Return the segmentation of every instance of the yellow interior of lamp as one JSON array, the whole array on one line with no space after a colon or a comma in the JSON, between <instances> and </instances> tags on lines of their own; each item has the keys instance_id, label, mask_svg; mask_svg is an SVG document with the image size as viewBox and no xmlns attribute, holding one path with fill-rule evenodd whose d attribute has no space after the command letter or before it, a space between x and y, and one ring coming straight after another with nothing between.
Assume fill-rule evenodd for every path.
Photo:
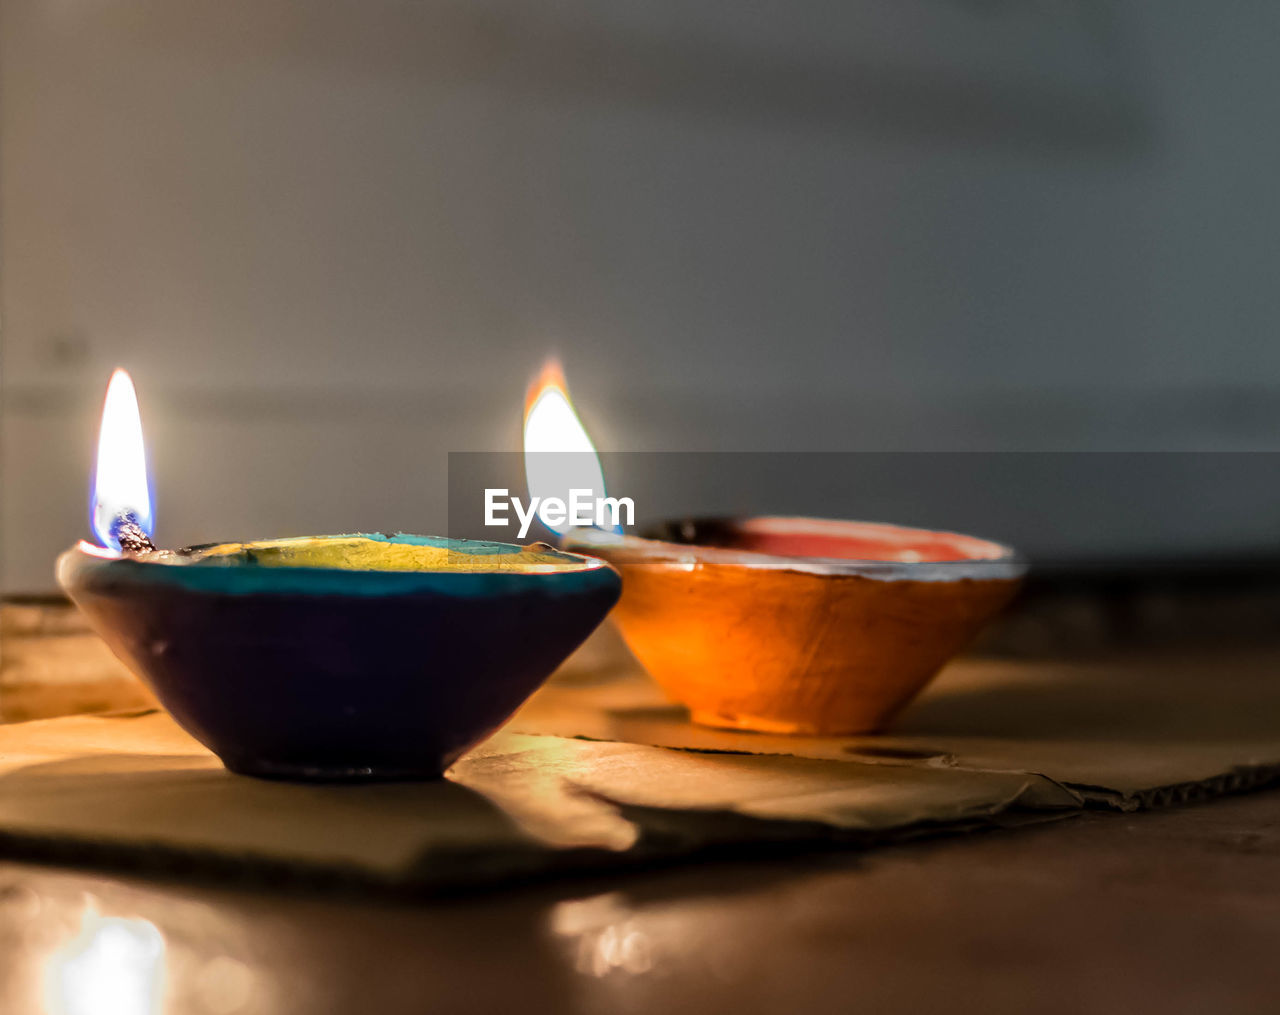
<instances>
[{"instance_id":1,"label":"yellow interior of lamp","mask_svg":"<svg viewBox=\"0 0 1280 1015\"><path fill-rule=\"evenodd\" d=\"M538 573L577 571L596 566L593 562L559 552L543 544L520 547L466 540L432 540L427 537L402 537L413 542L352 536L344 537L307 537L222 544L196 550L188 557L191 561L213 564L385 571L477 572L515 572Z\"/></svg>"}]
</instances>

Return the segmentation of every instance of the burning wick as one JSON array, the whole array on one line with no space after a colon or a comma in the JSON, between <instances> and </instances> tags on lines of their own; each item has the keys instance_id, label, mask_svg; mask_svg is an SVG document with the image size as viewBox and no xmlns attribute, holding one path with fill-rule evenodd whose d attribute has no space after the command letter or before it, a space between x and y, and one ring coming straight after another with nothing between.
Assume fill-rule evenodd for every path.
<instances>
[{"instance_id":1,"label":"burning wick","mask_svg":"<svg viewBox=\"0 0 1280 1015\"><path fill-rule=\"evenodd\" d=\"M149 536L139 523L135 515L127 512L116 517L108 529L114 541L122 551L133 553L151 552L157 549Z\"/></svg>"},{"instance_id":2,"label":"burning wick","mask_svg":"<svg viewBox=\"0 0 1280 1015\"><path fill-rule=\"evenodd\" d=\"M113 374L106 393L99 436L96 472L92 497L91 518L92 528L103 546L134 554L156 551L150 536L153 530L151 494L147 474L145 449L139 410L133 383L126 371L118 369Z\"/></svg>"}]
</instances>

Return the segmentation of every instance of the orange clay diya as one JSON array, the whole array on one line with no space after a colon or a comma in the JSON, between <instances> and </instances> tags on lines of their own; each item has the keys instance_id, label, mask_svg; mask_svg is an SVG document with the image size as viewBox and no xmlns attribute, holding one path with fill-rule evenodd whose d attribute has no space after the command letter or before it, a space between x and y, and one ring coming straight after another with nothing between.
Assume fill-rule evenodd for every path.
<instances>
[{"instance_id":1,"label":"orange clay diya","mask_svg":"<svg viewBox=\"0 0 1280 1015\"><path fill-rule=\"evenodd\" d=\"M565 541L566 548L603 557L623 573L623 595L612 615L635 656L671 697L689 707L693 721L704 725L777 733L821 735L863 733L882 729L1015 594L1027 565L1010 547L965 535L862 522L776 517L701 519L663 523L639 537L588 529L572 529Z\"/></svg>"}]
</instances>

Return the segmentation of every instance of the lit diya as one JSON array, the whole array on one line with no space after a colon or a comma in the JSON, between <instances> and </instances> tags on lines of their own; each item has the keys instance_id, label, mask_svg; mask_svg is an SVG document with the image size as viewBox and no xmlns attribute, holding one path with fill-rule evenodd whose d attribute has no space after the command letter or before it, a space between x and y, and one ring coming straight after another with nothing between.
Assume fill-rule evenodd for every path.
<instances>
[{"instance_id":1,"label":"lit diya","mask_svg":"<svg viewBox=\"0 0 1280 1015\"><path fill-rule=\"evenodd\" d=\"M1007 546L964 535L873 523L799 518L689 519L659 524L637 536L597 527L578 527L562 532L564 546L608 559L623 575L623 594L612 616L633 654L673 700L688 706L693 721L706 725L778 733L826 735L868 732L883 728L1014 596L1027 565ZM586 434L561 434L555 444L546 437L546 420L526 421L526 451L579 448ZM529 398L526 406L556 405L562 430L582 426L570 409L562 378L542 379L557 388ZM588 486L592 477L580 474L573 482Z\"/></svg>"},{"instance_id":2,"label":"lit diya","mask_svg":"<svg viewBox=\"0 0 1280 1015\"><path fill-rule=\"evenodd\" d=\"M92 522L103 546L83 542L58 558L57 579L114 652L141 677L179 724L236 772L278 779L376 779L437 777L460 755L492 733L595 628L619 597L619 577L604 561L547 547L381 533L307 537L157 551L151 543L152 511L136 398L127 374L118 370L109 388L99 449Z\"/></svg>"}]
</instances>

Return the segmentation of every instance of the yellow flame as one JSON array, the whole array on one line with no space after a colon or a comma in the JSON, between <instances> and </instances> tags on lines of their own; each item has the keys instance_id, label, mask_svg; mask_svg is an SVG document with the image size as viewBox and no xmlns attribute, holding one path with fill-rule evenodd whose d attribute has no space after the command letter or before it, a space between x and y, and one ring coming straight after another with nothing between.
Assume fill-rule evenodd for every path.
<instances>
[{"instance_id":1,"label":"yellow flame","mask_svg":"<svg viewBox=\"0 0 1280 1015\"><path fill-rule=\"evenodd\" d=\"M524 451L527 488L530 498L539 498L542 503L552 497L568 504L571 490L590 490L592 497L605 498L606 489L602 468L593 443L572 406L563 373L558 363L549 362L530 386L527 394L524 429ZM544 525L561 535L571 527L570 523L550 524L540 507L538 514Z\"/></svg>"},{"instance_id":2,"label":"yellow flame","mask_svg":"<svg viewBox=\"0 0 1280 1015\"><path fill-rule=\"evenodd\" d=\"M119 548L120 543L112 531L113 524L122 516L130 516L149 536L153 534L152 504L147 474L145 449L136 393L130 375L124 369L117 369L111 377L103 407L92 501L91 520L93 530L104 546Z\"/></svg>"}]
</instances>

